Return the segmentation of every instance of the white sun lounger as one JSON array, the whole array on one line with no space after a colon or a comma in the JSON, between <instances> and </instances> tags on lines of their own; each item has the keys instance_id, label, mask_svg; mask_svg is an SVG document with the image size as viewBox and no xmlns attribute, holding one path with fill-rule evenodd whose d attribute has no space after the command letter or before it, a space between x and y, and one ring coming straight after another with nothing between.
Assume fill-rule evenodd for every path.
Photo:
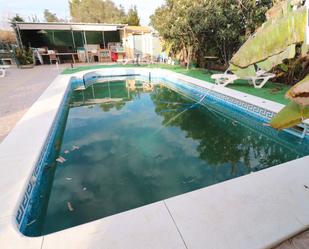
<instances>
[{"instance_id":1,"label":"white sun lounger","mask_svg":"<svg viewBox=\"0 0 309 249\"><path fill-rule=\"evenodd\" d=\"M4 71L10 67L11 66L5 65L0 65L0 77L5 77L6 73L6 71Z\"/></svg>"},{"instance_id":2,"label":"white sun lounger","mask_svg":"<svg viewBox=\"0 0 309 249\"><path fill-rule=\"evenodd\" d=\"M270 79L276 76L274 75L276 74L269 73L265 71L261 70L259 70L256 72L256 76L246 77L241 78L234 74L228 73L229 69L222 74L215 74L211 75L211 78L214 79L216 84L218 85L225 86L229 84L234 83L235 80L239 79L243 79L247 80L253 84L255 88L262 88L268 81Z\"/></svg>"},{"instance_id":3,"label":"white sun lounger","mask_svg":"<svg viewBox=\"0 0 309 249\"><path fill-rule=\"evenodd\" d=\"M234 83L234 81L240 78L238 76L234 74L228 73L229 70L227 70L222 74L215 74L211 75L211 78L214 79L216 84L218 85L225 86L231 83Z\"/></svg>"},{"instance_id":4,"label":"white sun lounger","mask_svg":"<svg viewBox=\"0 0 309 249\"><path fill-rule=\"evenodd\" d=\"M256 76L250 77L245 77L244 79L251 81L255 88L261 88L267 83L269 79L274 78L276 75L272 73L269 73L263 70L260 70L256 72Z\"/></svg>"}]
</instances>

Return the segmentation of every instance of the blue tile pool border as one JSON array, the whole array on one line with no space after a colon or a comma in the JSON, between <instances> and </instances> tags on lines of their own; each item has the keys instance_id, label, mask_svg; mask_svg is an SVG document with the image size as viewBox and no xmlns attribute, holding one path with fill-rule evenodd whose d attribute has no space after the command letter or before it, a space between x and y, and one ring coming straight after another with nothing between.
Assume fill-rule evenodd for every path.
<instances>
[{"instance_id":1,"label":"blue tile pool border","mask_svg":"<svg viewBox=\"0 0 309 249\"><path fill-rule=\"evenodd\" d=\"M176 85L181 89L186 89L186 86L189 86L194 94L199 94L199 96L206 96L204 103L209 100L209 99L218 103L229 107L235 109L252 117L256 118L262 122L268 123L275 115L276 113L270 110L258 106L240 99L220 93L217 91L204 87L202 87L190 82L182 80L174 80L163 78L164 81L169 82ZM291 134L301 138L309 139L309 128L306 133L300 132L293 129L286 129L285 131ZM302 124L298 127L304 128L306 124Z\"/></svg>"},{"instance_id":2,"label":"blue tile pool border","mask_svg":"<svg viewBox=\"0 0 309 249\"><path fill-rule=\"evenodd\" d=\"M60 105L60 107L53 122L50 130L46 139L40 155L38 160L31 175L27 186L23 196L20 204L18 207L15 219L18 227L21 232L23 232L29 222L33 222L27 219L30 217L26 216L29 214L31 207L33 203L34 197L38 191L39 185L41 184L37 184L41 181L42 174L44 169L47 164L46 160L48 158L52 148L56 134L60 126L66 115L69 98L74 80L70 80L70 81L66 89Z\"/></svg>"}]
</instances>

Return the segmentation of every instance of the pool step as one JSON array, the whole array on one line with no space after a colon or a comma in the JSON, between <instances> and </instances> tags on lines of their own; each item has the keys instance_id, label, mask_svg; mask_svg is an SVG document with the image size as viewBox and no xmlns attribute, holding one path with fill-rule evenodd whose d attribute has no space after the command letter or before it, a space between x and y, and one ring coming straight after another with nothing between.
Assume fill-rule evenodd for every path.
<instances>
[{"instance_id":1,"label":"pool step","mask_svg":"<svg viewBox=\"0 0 309 249\"><path fill-rule=\"evenodd\" d=\"M74 91L82 91L86 89L84 86L80 86L76 88L75 87Z\"/></svg>"}]
</instances>

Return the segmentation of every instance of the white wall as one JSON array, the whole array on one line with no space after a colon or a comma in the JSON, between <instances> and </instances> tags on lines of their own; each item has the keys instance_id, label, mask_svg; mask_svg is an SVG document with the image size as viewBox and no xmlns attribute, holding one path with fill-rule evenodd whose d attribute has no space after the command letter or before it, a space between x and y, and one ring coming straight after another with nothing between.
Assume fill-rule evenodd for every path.
<instances>
[{"instance_id":1,"label":"white wall","mask_svg":"<svg viewBox=\"0 0 309 249\"><path fill-rule=\"evenodd\" d=\"M160 54L161 50L161 46L160 39L151 33L146 33L148 34L138 35L128 35L127 38L123 38L123 44L126 51L129 57L132 58L133 56L133 51L136 53L140 54L141 58L147 55L151 55L154 59L155 58Z\"/></svg>"}]
</instances>

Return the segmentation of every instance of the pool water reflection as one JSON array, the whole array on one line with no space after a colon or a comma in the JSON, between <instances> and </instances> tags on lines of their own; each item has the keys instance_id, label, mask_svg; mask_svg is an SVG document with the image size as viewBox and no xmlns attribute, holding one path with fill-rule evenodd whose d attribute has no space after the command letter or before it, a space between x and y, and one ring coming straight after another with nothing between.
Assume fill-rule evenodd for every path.
<instances>
[{"instance_id":1,"label":"pool water reflection","mask_svg":"<svg viewBox=\"0 0 309 249\"><path fill-rule=\"evenodd\" d=\"M46 204L40 214L40 218L29 232L30 235L46 234L91 221L204 187L298 158L308 154L308 145L299 144L299 140L288 134L280 134L280 138L261 133L256 127L264 125L255 120L245 125L242 120L246 118L238 114L240 120L228 118L224 112L205 107L162 84L150 84L140 81L129 80L96 84L83 91L77 91L73 94L63 138L60 142L60 155L66 162L56 162L53 171L50 192L44 197ZM272 128L262 127L267 130Z\"/></svg>"}]
</instances>

